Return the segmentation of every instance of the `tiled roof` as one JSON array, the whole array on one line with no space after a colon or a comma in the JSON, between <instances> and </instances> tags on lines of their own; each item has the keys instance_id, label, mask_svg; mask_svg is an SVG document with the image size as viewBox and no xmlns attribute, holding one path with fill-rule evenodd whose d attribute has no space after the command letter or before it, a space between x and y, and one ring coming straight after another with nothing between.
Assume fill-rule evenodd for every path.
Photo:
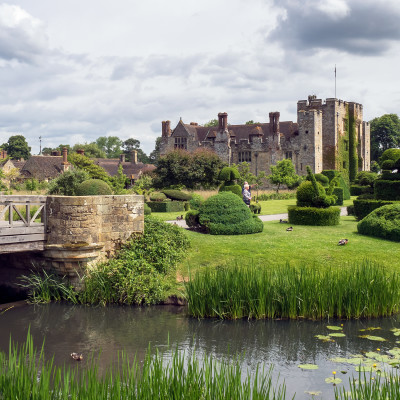
<instances>
[{"instance_id":1,"label":"tiled roof","mask_svg":"<svg viewBox=\"0 0 400 400\"><path fill-rule=\"evenodd\" d=\"M62 171L62 156L45 156L42 155L38 156L32 156L26 161L21 169L21 174L26 177L31 178L31 177L39 180L52 179L58 176Z\"/></svg>"},{"instance_id":2,"label":"tiled roof","mask_svg":"<svg viewBox=\"0 0 400 400\"><path fill-rule=\"evenodd\" d=\"M126 176L131 177L131 175L134 175L135 179L141 174L155 170L157 168L151 164L146 164L139 162L135 164L128 162L122 162L118 159L109 159L100 158L92 160L96 164L105 169L108 174L114 177L118 172L119 165L122 164L123 172Z\"/></svg>"}]
</instances>

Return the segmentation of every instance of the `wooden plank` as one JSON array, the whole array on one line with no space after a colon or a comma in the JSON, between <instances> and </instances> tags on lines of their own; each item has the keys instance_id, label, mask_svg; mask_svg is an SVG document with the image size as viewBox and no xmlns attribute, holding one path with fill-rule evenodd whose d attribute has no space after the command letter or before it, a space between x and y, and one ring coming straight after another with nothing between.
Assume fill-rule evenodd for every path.
<instances>
[{"instance_id":1,"label":"wooden plank","mask_svg":"<svg viewBox=\"0 0 400 400\"><path fill-rule=\"evenodd\" d=\"M9 227L1 227L0 225L0 237L2 236L17 235L23 235L37 233L44 233L45 228L43 224L36 224L28 227L24 226L16 227L17 226Z\"/></svg>"},{"instance_id":2,"label":"wooden plank","mask_svg":"<svg viewBox=\"0 0 400 400\"><path fill-rule=\"evenodd\" d=\"M20 235L0 236L0 245L4 244L13 243L21 243L28 242L41 241L45 240L45 234L43 233L38 233L34 234Z\"/></svg>"},{"instance_id":3,"label":"wooden plank","mask_svg":"<svg viewBox=\"0 0 400 400\"><path fill-rule=\"evenodd\" d=\"M44 251L45 241L39 242L29 242L25 243L13 244L0 245L0 254L14 253L18 252L35 251Z\"/></svg>"},{"instance_id":4,"label":"wooden plank","mask_svg":"<svg viewBox=\"0 0 400 400\"><path fill-rule=\"evenodd\" d=\"M0 203L10 202L24 204L29 201L32 204L36 204L45 203L47 198L47 196L39 195L24 195L26 196L20 195L0 195Z\"/></svg>"}]
</instances>

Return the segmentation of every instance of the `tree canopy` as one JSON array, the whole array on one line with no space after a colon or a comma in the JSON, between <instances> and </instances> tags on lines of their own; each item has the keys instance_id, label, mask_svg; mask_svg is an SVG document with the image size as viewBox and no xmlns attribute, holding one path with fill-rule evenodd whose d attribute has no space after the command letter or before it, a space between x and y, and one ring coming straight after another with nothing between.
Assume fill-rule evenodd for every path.
<instances>
[{"instance_id":1,"label":"tree canopy","mask_svg":"<svg viewBox=\"0 0 400 400\"><path fill-rule=\"evenodd\" d=\"M386 114L370 121L371 131L371 156L372 160L378 161L383 152L388 149L400 147L400 120L397 114Z\"/></svg>"},{"instance_id":2,"label":"tree canopy","mask_svg":"<svg viewBox=\"0 0 400 400\"><path fill-rule=\"evenodd\" d=\"M94 142L90 143L80 144L79 143L74 145L72 149L73 152L76 152L81 149L84 150L84 155L90 158L106 158L106 153Z\"/></svg>"},{"instance_id":3,"label":"tree canopy","mask_svg":"<svg viewBox=\"0 0 400 400\"><path fill-rule=\"evenodd\" d=\"M294 185L298 182L299 178L295 171L294 165L290 159L285 159L281 161L278 161L276 165L271 167L271 173L268 178L272 184L277 185L277 189L276 190L278 194L281 185L286 185L290 187Z\"/></svg>"},{"instance_id":4,"label":"tree canopy","mask_svg":"<svg viewBox=\"0 0 400 400\"><path fill-rule=\"evenodd\" d=\"M106 153L107 158L118 158L122 152L121 148L123 144L122 140L116 136L100 136L102 137L97 138L95 143L99 146L98 147Z\"/></svg>"},{"instance_id":5,"label":"tree canopy","mask_svg":"<svg viewBox=\"0 0 400 400\"><path fill-rule=\"evenodd\" d=\"M14 135L9 138L7 143L2 144L0 147L5 150L10 158L15 160L22 159L28 159L31 155L31 147L29 147L27 141L23 135Z\"/></svg>"}]
</instances>

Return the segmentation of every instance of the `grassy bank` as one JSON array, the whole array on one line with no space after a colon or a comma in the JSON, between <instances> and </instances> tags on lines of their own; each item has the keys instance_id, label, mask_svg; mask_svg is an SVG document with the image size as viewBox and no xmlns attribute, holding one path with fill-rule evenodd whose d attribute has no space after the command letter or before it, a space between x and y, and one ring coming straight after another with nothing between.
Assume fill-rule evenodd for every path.
<instances>
[{"instance_id":1,"label":"grassy bank","mask_svg":"<svg viewBox=\"0 0 400 400\"><path fill-rule=\"evenodd\" d=\"M88 367L76 369L65 367L61 368L54 366L53 361L45 361L43 350L35 352L32 337L28 334L27 342L20 347L10 344L9 354L0 353L0 399L78 400L109 399L139 399L143 400L164 399L266 399L285 400L285 386L274 383L271 376L272 370L264 371L257 370L253 375L242 379L242 371L238 362L218 362L207 356L200 360L195 355L189 356L176 350L168 361L160 352L152 355L148 349L143 364L135 359L131 362L125 354L121 354L118 364L101 376L98 374L95 361L89 362Z\"/></svg>"},{"instance_id":2,"label":"grassy bank","mask_svg":"<svg viewBox=\"0 0 400 400\"><path fill-rule=\"evenodd\" d=\"M331 268L324 271L305 267L295 268L288 265L275 268L229 266L222 268L208 268L201 272L196 273L195 277L185 284L189 314L195 317L213 317L224 319L255 318L304 318L317 319L338 317L339 318L353 318L387 316L400 311L400 277L397 273L389 274L381 267L373 263L365 262L361 265L356 265L343 268Z\"/></svg>"}]
</instances>

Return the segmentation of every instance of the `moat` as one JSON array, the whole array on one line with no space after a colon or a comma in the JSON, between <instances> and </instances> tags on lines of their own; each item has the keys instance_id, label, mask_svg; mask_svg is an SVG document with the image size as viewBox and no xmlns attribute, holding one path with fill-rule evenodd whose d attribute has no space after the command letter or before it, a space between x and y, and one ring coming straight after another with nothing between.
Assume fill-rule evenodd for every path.
<instances>
[{"instance_id":1,"label":"moat","mask_svg":"<svg viewBox=\"0 0 400 400\"><path fill-rule=\"evenodd\" d=\"M400 316L381 319L350 321L297 321L283 320L249 321L245 320L235 321L199 320L187 317L184 308L164 306L142 308L136 307L95 307L48 304L50 305L16 307L0 313L0 350L8 352L9 336L20 342L25 341L29 326L36 345L40 347L45 337L45 352L49 358L53 355L57 365L78 365L70 357L70 352L83 352L86 361L92 354L99 357L100 371L117 359L118 352L124 350L130 355L136 355L141 360L150 345L154 352L156 348L168 355L177 348L189 354L195 349L198 357L205 353L219 359L226 357L232 359L239 354L244 371L253 372L259 364L267 369L273 364L275 377L287 384L287 400L296 392L296 399L313 398L307 392L322 392L318 398L329 399L333 397L334 386L325 383L325 378L332 376L334 369L343 381L340 385L348 386L348 380L351 375L358 376L354 365L330 361L336 357L349 357L367 352L375 351L378 346L383 355L395 346L397 337L389 330L400 327ZM324 342L314 336L330 334L326 326L343 324L344 337L336 337L334 342ZM381 328L370 334L380 336L387 341L379 342L360 338L360 329ZM318 364L319 370L301 370L299 364ZM79 368L85 368L85 362L81 362Z\"/></svg>"}]
</instances>

